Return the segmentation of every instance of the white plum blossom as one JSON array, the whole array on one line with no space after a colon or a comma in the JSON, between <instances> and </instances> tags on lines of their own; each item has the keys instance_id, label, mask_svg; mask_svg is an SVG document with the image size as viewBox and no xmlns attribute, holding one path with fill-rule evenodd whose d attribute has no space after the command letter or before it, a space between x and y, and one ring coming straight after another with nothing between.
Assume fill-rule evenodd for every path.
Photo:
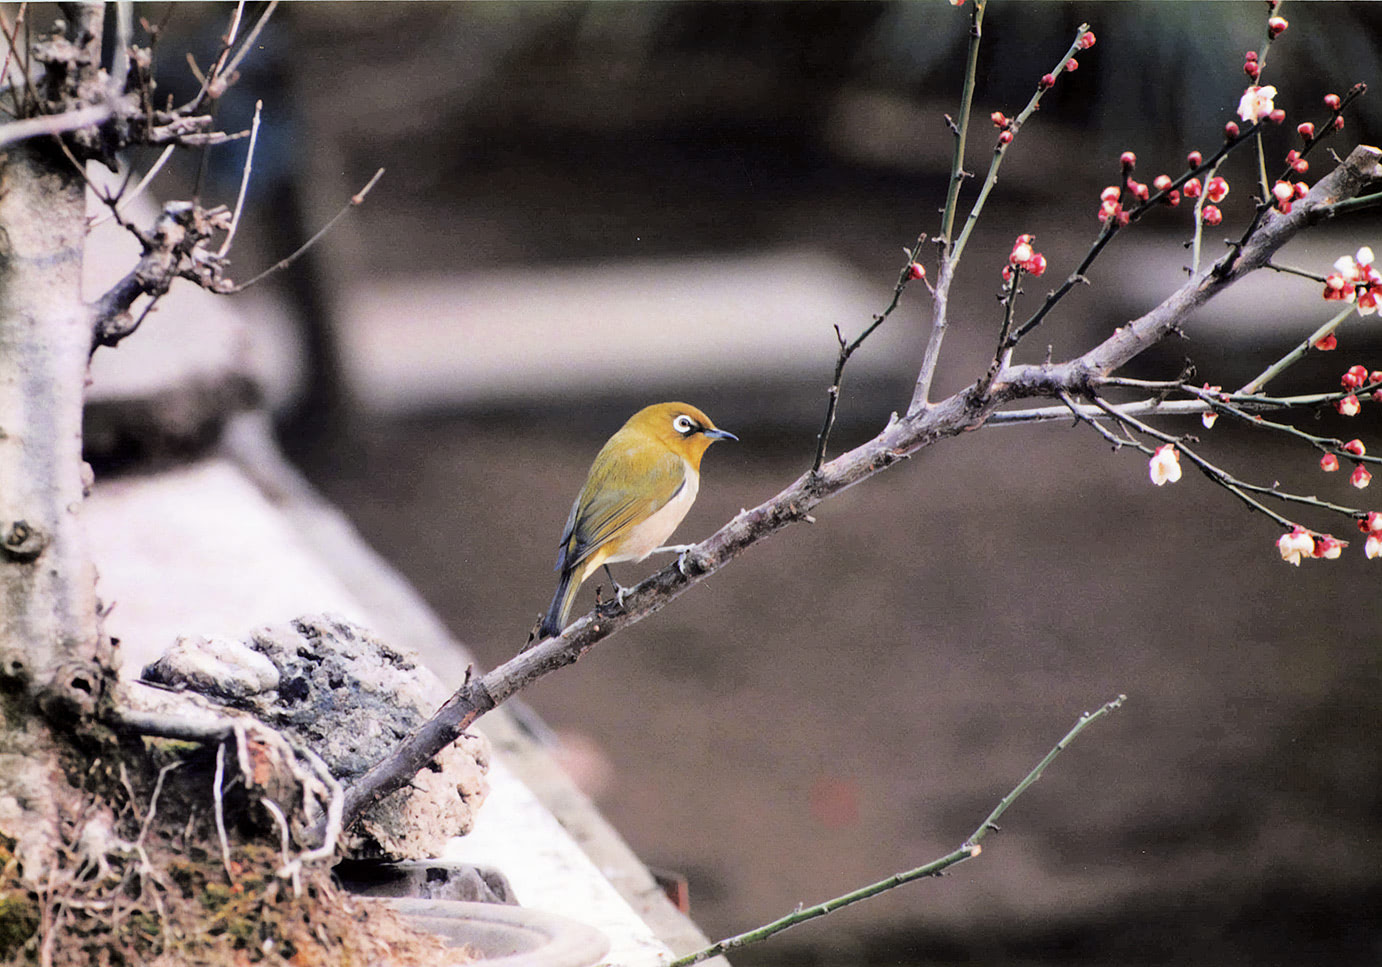
<instances>
[{"instance_id":1,"label":"white plum blossom","mask_svg":"<svg viewBox=\"0 0 1382 967\"><path fill-rule=\"evenodd\" d=\"M1244 121L1249 123L1257 121L1270 115L1275 108L1273 100L1278 90L1273 86L1263 86L1251 85L1246 90L1241 98L1237 111L1238 116Z\"/></svg>"},{"instance_id":2,"label":"white plum blossom","mask_svg":"<svg viewBox=\"0 0 1382 967\"><path fill-rule=\"evenodd\" d=\"M1149 475L1152 482L1157 486L1162 486L1168 482L1174 483L1180 479L1182 474L1178 452L1173 444L1166 444L1158 448L1149 462Z\"/></svg>"},{"instance_id":3,"label":"white plum blossom","mask_svg":"<svg viewBox=\"0 0 1382 967\"><path fill-rule=\"evenodd\" d=\"M1298 567L1302 557L1309 557L1313 555L1315 547L1313 537L1301 527L1295 527L1292 532L1282 535L1277 542L1278 549L1284 561Z\"/></svg>"}]
</instances>

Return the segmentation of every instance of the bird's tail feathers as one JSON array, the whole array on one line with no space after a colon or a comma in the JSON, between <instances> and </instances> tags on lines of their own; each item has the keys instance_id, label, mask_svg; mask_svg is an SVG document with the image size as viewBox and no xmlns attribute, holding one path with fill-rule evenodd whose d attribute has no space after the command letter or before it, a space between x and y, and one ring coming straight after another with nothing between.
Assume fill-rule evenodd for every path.
<instances>
[{"instance_id":1,"label":"bird's tail feathers","mask_svg":"<svg viewBox=\"0 0 1382 967\"><path fill-rule=\"evenodd\" d=\"M579 585L573 582L573 575L570 569L563 569L551 604L539 627L539 636L545 638L559 635L566 622Z\"/></svg>"}]
</instances>

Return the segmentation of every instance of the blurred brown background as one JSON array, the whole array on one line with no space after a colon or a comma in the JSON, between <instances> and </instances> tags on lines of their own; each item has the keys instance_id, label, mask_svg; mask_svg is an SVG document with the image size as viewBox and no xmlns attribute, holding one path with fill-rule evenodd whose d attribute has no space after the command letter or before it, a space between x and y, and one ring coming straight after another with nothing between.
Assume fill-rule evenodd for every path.
<instances>
[{"instance_id":1,"label":"blurred brown background","mask_svg":"<svg viewBox=\"0 0 1382 967\"><path fill-rule=\"evenodd\" d=\"M1339 561L1283 565L1272 546L1279 531L1195 474L1158 490L1136 453L1114 453L1087 427L989 428L937 446L821 507L816 525L791 529L524 696L610 819L649 864L689 878L693 918L719 937L953 850L1081 713L1125 692L1128 706L1081 738L1007 816L980 859L737 954L737 964L1110 963L1185 964L1376 963L1382 955L1382 790L1378 570L1354 544ZM364 206L273 289L284 306L267 381L287 449L488 665L512 655L552 593L554 544L592 454L634 408L663 398L693 401L743 440L708 454L700 500L676 538L693 541L780 489L808 467L834 358L833 323L852 336L887 304L905 246L938 226L968 13L945 4L287 3L271 22L221 120L235 128L261 96L267 112L236 263L244 277L290 252L383 165L388 173ZM1117 179L1119 151L1137 151L1139 177L1179 173L1188 149L1214 150L1243 88L1242 52L1261 44L1261 3L1007 4L989 10L969 166L987 168L993 109L1015 115L1086 19L1099 37L1019 136L958 281L938 393L953 392L978 376L996 338L998 272L1015 235L1033 231L1052 271L1026 287L1028 312L1094 240L1099 189ZM1174 376L1188 357L1210 383L1239 385L1331 313L1309 282L1253 278L1137 365L1139 375ZM1153 305L1183 278L1190 218L1183 205L1126 232L1022 352L1067 357ZM1291 26L1268 63L1289 123L1268 136L1269 158L1283 154L1324 93L1378 80L1382 10L1373 4L1286 4ZM928 314L919 287L850 365L833 453L872 435L909 397ZM1318 472L1313 452L1219 422L1204 447L1240 476L1347 502L1370 497ZM170 84L186 49L209 59L228 8L177 5L159 50ZM1280 260L1319 271L1361 243L1378 244L1375 217L1359 215L1295 243ZM1382 365L1374 319L1341 329L1341 349L1292 380L1327 387L1348 364ZM1230 163L1225 236L1239 231L1252 205L1247 156ZM243 155L240 146L210 156L206 188L233 199ZM1336 148L1378 138L1378 108L1367 97ZM1321 431L1378 440L1374 407L1348 425L1321 417ZM635 583L649 568L622 566L619 579Z\"/></svg>"}]
</instances>

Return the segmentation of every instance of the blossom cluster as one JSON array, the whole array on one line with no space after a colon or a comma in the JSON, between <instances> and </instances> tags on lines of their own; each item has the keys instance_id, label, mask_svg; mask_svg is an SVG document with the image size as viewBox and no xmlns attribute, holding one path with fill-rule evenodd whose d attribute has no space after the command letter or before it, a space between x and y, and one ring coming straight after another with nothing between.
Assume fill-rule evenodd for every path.
<instances>
[{"instance_id":1,"label":"blossom cluster","mask_svg":"<svg viewBox=\"0 0 1382 967\"><path fill-rule=\"evenodd\" d=\"M1370 247L1364 246L1353 256L1343 256L1334 263L1332 272L1326 276L1323 297L1327 301L1341 301L1355 303L1359 313L1365 315L1377 312L1382 295L1382 273L1374 264L1374 253Z\"/></svg>"},{"instance_id":2,"label":"blossom cluster","mask_svg":"<svg viewBox=\"0 0 1382 967\"><path fill-rule=\"evenodd\" d=\"M1034 236L1030 234L1021 234L1016 239L1007 264L1003 270L1002 276L1005 281L1010 280L1015 269L1036 276L1042 275L1047 268L1047 261L1044 255L1033 248Z\"/></svg>"}]
</instances>

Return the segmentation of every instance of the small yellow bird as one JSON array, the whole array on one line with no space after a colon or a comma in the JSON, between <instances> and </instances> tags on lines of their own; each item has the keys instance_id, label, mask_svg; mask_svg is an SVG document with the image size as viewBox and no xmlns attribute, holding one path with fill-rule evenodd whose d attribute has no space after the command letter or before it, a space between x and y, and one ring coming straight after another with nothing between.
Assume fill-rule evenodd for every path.
<instances>
[{"instance_id":1,"label":"small yellow bird","mask_svg":"<svg viewBox=\"0 0 1382 967\"><path fill-rule=\"evenodd\" d=\"M687 514L698 493L700 462L705 451L715 440L737 440L736 435L720 429L698 408L678 401L651 405L637 412L610 438L596 456L583 487L572 508L561 539L556 567L561 577L550 608L539 628L539 637L557 636L567 621L577 589L598 567L612 563L641 561L656 551L684 552L690 545L660 547Z\"/></svg>"}]
</instances>

